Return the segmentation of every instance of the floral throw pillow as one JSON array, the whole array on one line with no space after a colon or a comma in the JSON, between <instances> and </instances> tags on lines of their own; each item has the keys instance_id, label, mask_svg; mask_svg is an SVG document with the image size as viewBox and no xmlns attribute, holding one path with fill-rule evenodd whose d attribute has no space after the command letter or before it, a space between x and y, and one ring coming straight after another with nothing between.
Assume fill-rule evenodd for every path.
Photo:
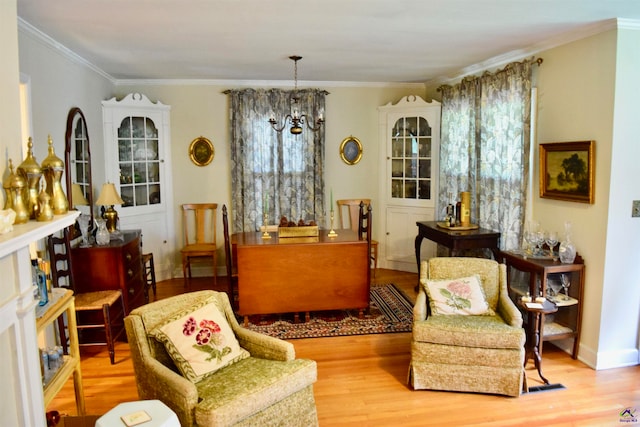
<instances>
[{"instance_id":1,"label":"floral throw pillow","mask_svg":"<svg viewBox=\"0 0 640 427\"><path fill-rule=\"evenodd\" d=\"M220 369L230 364L249 357L249 353L241 348L234 334L225 317L214 304L210 303L155 329L150 334L163 343L168 353L183 376L193 382L197 382Z\"/></svg>"},{"instance_id":2,"label":"floral throw pillow","mask_svg":"<svg viewBox=\"0 0 640 427\"><path fill-rule=\"evenodd\" d=\"M427 280L423 285L428 296L432 315L491 315L495 314L488 304L478 275L474 275L467 277L443 280Z\"/></svg>"}]
</instances>

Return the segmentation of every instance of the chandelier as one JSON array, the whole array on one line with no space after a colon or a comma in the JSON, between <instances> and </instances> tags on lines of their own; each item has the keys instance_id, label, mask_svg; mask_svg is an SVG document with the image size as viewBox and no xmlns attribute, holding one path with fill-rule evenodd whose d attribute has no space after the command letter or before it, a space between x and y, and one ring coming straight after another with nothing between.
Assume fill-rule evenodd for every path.
<instances>
[{"instance_id":1,"label":"chandelier","mask_svg":"<svg viewBox=\"0 0 640 427\"><path fill-rule=\"evenodd\" d=\"M302 133L302 126L300 125L306 124L309 129L315 132L321 129L324 122L322 111L315 122L315 127L312 126L313 120L305 114L300 114L298 110L297 81L297 63L303 57L294 55L289 57L290 59L294 61L294 77L295 81L294 90L294 94L291 107L292 113L286 115L281 126L277 122L274 114L272 112L269 122L272 126L274 130L281 133L286 126L290 125L290 133L296 135Z\"/></svg>"}]
</instances>

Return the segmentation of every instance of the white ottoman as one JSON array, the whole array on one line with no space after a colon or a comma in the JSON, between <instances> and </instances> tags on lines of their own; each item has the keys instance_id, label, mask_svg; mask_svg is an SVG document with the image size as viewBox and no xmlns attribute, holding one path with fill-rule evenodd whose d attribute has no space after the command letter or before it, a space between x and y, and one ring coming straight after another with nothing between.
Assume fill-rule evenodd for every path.
<instances>
[{"instance_id":1,"label":"white ottoman","mask_svg":"<svg viewBox=\"0 0 640 427\"><path fill-rule=\"evenodd\" d=\"M101 417L96 422L95 427L122 427L127 426L121 417L129 415L137 414L143 411L152 419L138 423L139 427L181 427L177 416L172 410L159 400L145 400L143 401L138 401L122 403L118 405Z\"/></svg>"}]
</instances>

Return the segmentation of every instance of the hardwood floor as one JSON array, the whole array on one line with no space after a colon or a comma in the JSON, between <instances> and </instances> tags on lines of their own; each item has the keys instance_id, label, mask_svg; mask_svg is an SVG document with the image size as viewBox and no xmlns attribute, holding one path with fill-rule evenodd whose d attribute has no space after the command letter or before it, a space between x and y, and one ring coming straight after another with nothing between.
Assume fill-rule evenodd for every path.
<instances>
[{"instance_id":1,"label":"hardwood floor","mask_svg":"<svg viewBox=\"0 0 640 427\"><path fill-rule=\"evenodd\" d=\"M620 412L629 406L638 416L640 409L640 366L599 371L595 371L551 345L545 345L543 356L543 370L550 382L564 384L565 389L526 394L516 398L477 394L411 390L405 385L410 354L410 333L389 334L292 340L298 357L313 359L318 362L318 380L314 387L320 426L435 426L452 425L503 426L534 425L557 426L620 426ZM116 365L110 365L107 349L89 348L82 350L82 367L87 414L102 414L119 403L138 399L127 343L118 343L116 347ZM416 274L380 269L372 280L377 283L394 283L408 295L415 297ZM47 409L75 415L75 403L72 384L70 380ZM158 283L158 300L184 291L182 278ZM190 290L205 289L211 286L212 279L192 279ZM531 362L527 369L530 386L542 384ZM218 277L217 289L222 290L227 286L224 278Z\"/></svg>"}]
</instances>

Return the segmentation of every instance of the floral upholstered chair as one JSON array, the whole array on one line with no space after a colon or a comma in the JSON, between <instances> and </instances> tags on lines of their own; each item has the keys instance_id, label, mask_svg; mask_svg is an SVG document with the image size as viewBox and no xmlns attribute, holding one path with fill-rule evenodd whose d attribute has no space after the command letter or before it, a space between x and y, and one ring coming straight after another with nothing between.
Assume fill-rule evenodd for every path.
<instances>
[{"instance_id":1,"label":"floral upholstered chair","mask_svg":"<svg viewBox=\"0 0 640 427\"><path fill-rule=\"evenodd\" d=\"M314 426L318 424L313 385L317 378L317 367L314 361L295 358L294 348L291 343L241 328L234 315L226 292L198 291L160 300L133 310L124 320L132 356L138 392L140 399L158 399L171 408L178 416L182 426L276 426Z\"/></svg>"},{"instance_id":2,"label":"floral upholstered chair","mask_svg":"<svg viewBox=\"0 0 640 427\"><path fill-rule=\"evenodd\" d=\"M489 259L457 257L439 257L422 262L420 272L420 287L414 308L409 383L414 389L426 389L484 393L519 396L522 390L524 374L525 333L522 327L522 315L507 295L506 266Z\"/></svg>"}]
</instances>

